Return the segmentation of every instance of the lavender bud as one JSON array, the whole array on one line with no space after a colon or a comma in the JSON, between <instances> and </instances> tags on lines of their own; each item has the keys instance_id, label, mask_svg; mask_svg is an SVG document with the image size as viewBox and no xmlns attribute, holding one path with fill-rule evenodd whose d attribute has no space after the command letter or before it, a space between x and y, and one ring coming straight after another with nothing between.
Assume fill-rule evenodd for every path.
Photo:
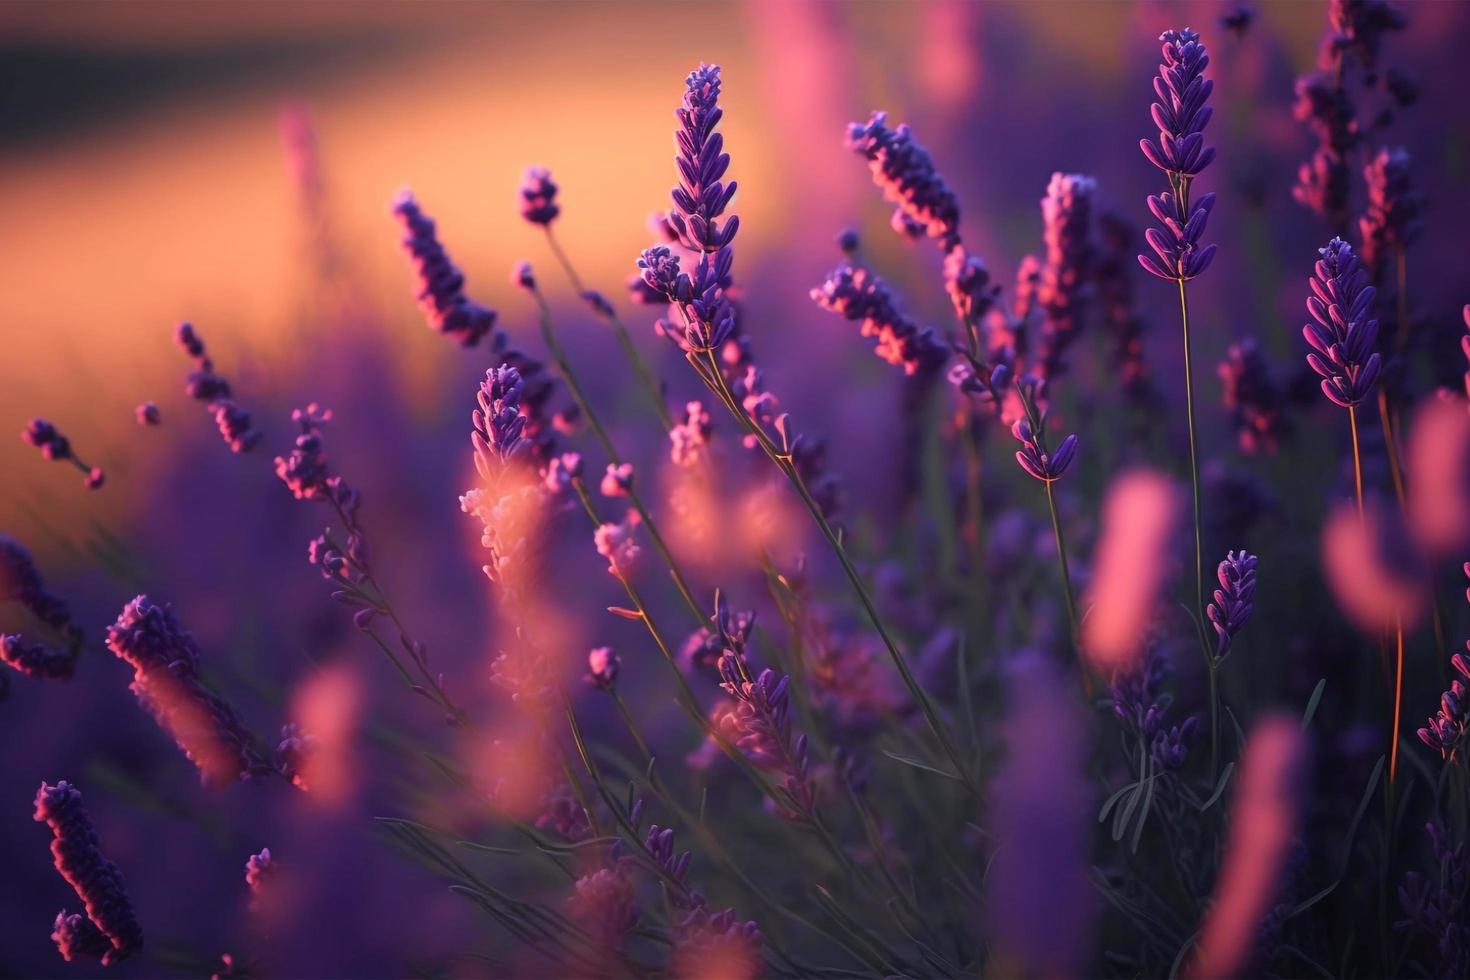
<instances>
[{"instance_id":1,"label":"lavender bud","mask_svg":"<svg viewBox=\"0 0 1470 980\"><path fill-rule=\"evenodd\" d=\"M549 170L539 167L531 167L526 171L519 191L521 216L532 224L547 226L559 215L559 208L556 202L556 197L559 187L552 180Z\"/></svg>"}]
</instances>

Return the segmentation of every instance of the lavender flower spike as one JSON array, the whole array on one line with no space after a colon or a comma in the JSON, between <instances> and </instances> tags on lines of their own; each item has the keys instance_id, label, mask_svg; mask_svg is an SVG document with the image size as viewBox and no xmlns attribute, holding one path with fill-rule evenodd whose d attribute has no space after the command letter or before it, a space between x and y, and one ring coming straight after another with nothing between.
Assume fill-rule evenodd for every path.
<instances>
[{"instance_id":1,"label":"lavender flower spike","mask_svg":"<svg viewBox=\"0 0 1470 980\"><path fill-rule=\"evenodd\" d=\"M737 189L736 182L723 183L721 179L729 166L729 155L723 152L723 136L714 130L724 114L718 103L721 87L720 66L702 64L686 77L686 92L681 107L675 111L680 127L675 135L679 152L675 159L682 181L670 194L675 208L668 214L668 222L683 244L692 251L715 252L727 247L738 232L739 218L731 215L721 227L719 220Z\"/></svg>"},{"instance_id":2,"label":"lavender flower spike","mask_svg":"<svg viewBox=\"0 0 1470 980\"><path fill-rule=\"evenodd\" d=\"M1402 148L1382 148L1364 168L1364 177L1368 192L1367 212L1358 220L1362 242L1362 259L1375 281L1381 283L1388 263L1394 252L1406 248L1419 235L1423 202L1413 183L1408 152ZM1407 325L1399 324L1397 329L1404 330Z\"/></svg>"},{"instance_id":3,"label":"lavender flower spike","mask_svg":"<svg viewBox=\"0 0 1470 980\"><path fill-rule=\"evenodd\" d=\"M559 214L559 207L556 202L556 196L559 189L557 184L553 181L549 170L541 167L531 167L526 172L519 191L521 216L527 221L533 224L548 226Z\"/></svg>"},{"instance_id":4,"label":"lavender flower spike","mask_svg":"<svg viewBox=\"0 0 1470 980\"><path fill-rule=\"evenodd\" d=\"M115 655L134 668L134 679L130 688L144 709L171 734L190 761L198 767L205 786L216 786L273 768L258 753L253 738L231 706L204 686L198 675L200 663L199 647L191 634L183 630L171 610L140 594L127 604L108 631L106 643Z\"/></svg>"},{"instance_id":5,"label":"lavender flower spike","mask_svg":"<svg viewBox=\"0 0 1470 980\"><path fill-rule=\"evenodd\" d=\"M878 338L876 354L887 363L902 366L906 375L934 374L947 362L950 352L948 347L931 328L921 327L900 311L894 298L883 281L867 269L844 263L831 273L821 286L810 291L811 298L822 308L859 323L861 336Z\"/></svg>"},{"instance_id":6,"label":"lavender flower spike","mask_svg":"<svg viewBox=\"0 0 1470 980\"><path fill-rule=\"evenodd\" d=\"M1217 634L1216 657L1220 661L1228 654L1233 640L1254 612L1253 598L1256 588L1257 557L1242 550L1228 552L1226 559L1220 562L1217 573L1221 588L1215 590L1213 598L1207 609L1207 614Z\"/></svg>"},{"instance_id":7,"label":"lavender flower spike","mask_svg":"<svg viewBox=\"0 0 1470 980\"><path fill-rule=\"evenodd\" d=\"M1158 99L1152 106L1152 117L1159 130L1158 141L1144 139L1139 144L1146 158L1168 176L1171 191L1148 198L1148 206L1163 228L1149 228L1144 236L1157 256L1139 255L1139 261L1145 270L1164 280L1187 281L1203 273L1213 259L1216 245L1199 246L1214 201L1214 194L1207 194L1196 201L1189 201L1190 183L1214 159L1215 149L1204 145L1203 131L1213 112L1207 104L1214 83L1202 75L1210 60L1198 33L1186 28L1161 34L1163 59L1154 86Z\"/></svg>"},{"instance_id":8,"label":"lavender flower spike","mask_svg":"<svg viewBox=\"0 0 1470 980\"><path fill-rule=\"evenodd\" d=\"M1016 454L1017 461L1028 474L1041 481L1050 484L1060 478L1070 465L1076 453L1077 437L1074 433L1066 437L1054 453L1047 449L1045 438L1046 412L1037 409L1036 402L1041 382L1034 378L1027 377L1018 380L1017 386L1027 413L1026 418L1016 420L1011 429L1013 436L1024 445Z\"/></svg>"},{"instance_id":9,"label":"lavender flower spike","mask_svg":"<svg viewBox=\"0 0 1470 980\"><path fill-rule=\"evenodd\" d=\"M883 189L885 198L897 206L893 226L912 239L926 233L939 241L943 251L948 252L960 244L959 224L960 212L958 198L938 171L928 150L915 140L907 123L890 130L885 112L874 111L866 124L853 123L849 125L846 141L848 147L868 160L874 182Z\"/></svg>"},{"instance_id":10,"label":"lavender flower spike","mask_svg":"<svg viewBox=\"0 0 1470 980\"><path fill-rule=\"evenodd\" d=\"M138 950L142 944L142 932L131 905L122 876L117 866L100 854L97 835L82 802L81 793L71 784L63 780L54 785L42 783L36 797L34 819L49 825L53 835L51 849L56 868L84 903L87 918L95 931L107 940L106 950L78 917L63 912L57 917L55 938L65 959L82 952L101 956L104 965L111 965Z\"/></svg>"},{"instance_id":11,"label":"lavender flower spike","mask_svg":"<svg viewBox=\"0 0 1470 980\"><path fill-rule=\"evenodd\" d=\"M431 328L456 339L465 348L473 347L493 331L497 317L496 312L470 300L464 293L465 277L452 262L437 237L435 223L422 211L413 195L405 189L391 208L404 227L403 243L418 276L418 298Z\"/></svg>"},{"instance_id":12,"label":"lavender flower spike","mask_svg":"<svg viewBox=\"0 0 1470 980\"><path fill-rule=\"evenodd\" d=\"M1379 321L1369 318L1376 292L1349 244L1337 237L1318 252L1321 257L1315 267L1315 276L1310 282L1314 295L1307 297L1307 308L1313 320L1303 327L1303 333L1313 351L1307 355L1308 365L1323 378L1321 386L1324 393L1333 403L1351 409L1369 396L1380 373L1381 357L1374 349Z\"/></svg>"}]
</instances>

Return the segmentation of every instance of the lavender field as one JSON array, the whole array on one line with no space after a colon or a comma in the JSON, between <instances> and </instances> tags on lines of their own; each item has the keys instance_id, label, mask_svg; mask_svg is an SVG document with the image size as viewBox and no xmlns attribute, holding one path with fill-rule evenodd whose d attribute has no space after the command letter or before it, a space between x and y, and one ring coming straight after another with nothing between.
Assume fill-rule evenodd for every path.
<instances>
[{"instance_id":1,"label":"lavender field","mask_svg":"<svg viewBox=\"0 0 1470 980\"><path fill-rule=\"evenodd\" d=\"M0 669L0 977L1468 977L1470 968L1470 104L1463 95L1470 3L1378 0L618 3L0 4L0 436Z\"/></svg>"}]
</instances>

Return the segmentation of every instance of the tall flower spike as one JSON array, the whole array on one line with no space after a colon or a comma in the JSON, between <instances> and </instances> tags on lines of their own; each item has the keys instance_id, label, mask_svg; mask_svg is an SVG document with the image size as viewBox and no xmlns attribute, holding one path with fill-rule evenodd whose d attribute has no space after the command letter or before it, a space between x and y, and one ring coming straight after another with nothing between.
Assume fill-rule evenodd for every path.
<instances>
[{"instance_id":1,"label":"tall flower spike","mask_svg":"<svg viewBox=\"0 0 1470 980\"><path fill-rule=\"evenodd\" d=\"M229 704L205 687L198 675L200 662L198 645L191 634L183 630L171 610L140 594L127 604L107 633L108 649L135 669L131 689L143 708L165 729L199 770L206 786L220 786L247 776L273 770L256 749L253 738Z\"/></svg>"},{"instance_id":2,"label":"tall flower spike","mask_svg":"<svg viewBox=\"0 0 1470 980\"><path fill-rule=\"evenodd\" d=\"M1380 372L1381 356L1374 350L1378 333L1378 321L1370 318L1376 292L1349 244L1339 238L1335 238L1319 251L1321 257L1315 266L1315 276L1310 282L1314 295L1307 297L1307 308L1312 320L1303 326L1303 334L1313 351L1307 355L1308 365L1323 378L1321 385L1324 394L1334 403L1347 408L1355 407L1371 394Z\"/></svg>"},{"instance_id":3,"label":"tall flower spike","mask_svg":"<svg viewBox=\"0 0 1470 980\"><path fill-rule=\"evenodd\" d=\"M686 91L681 107L675 111L680 126L675 135L678 152L675 159L682 181L670 194L675 208L668 214L668 222L684 246L694 251L715 252L727 247L738 232L739 218L733 215L721 225L719 220L737 189L737 182L724 183L721 179L729 166L729 155L723 152L723 136L714 130L724 114L718 103L721 87L720 66L702 64L686 77Z\"/></svg>"},{"instance_id":4,"label":"tall flower spike","mask_svg":"<svg viewBox=\"0 0 1470 980\"><path fill-rule=\"evenodd\" d=\"M1396 250L1405 249L1419 235L1423 202L1413 183L1408 152L1402 148L1381 148L1376 155L1364 168L1364 176L1368 191L1367 213L1358 220L1362 242L1362 260L1376 282L1382 283L1389 262ZM1398 329L1403 330L1407 326L1399 323Z\"/></svg>"},{"instance_id":5,"label":"tall flower spike","mask_svg":"<svg viewBox=\"0 0 1470 980\"><path fill-rule=\"evenodd\" d=\"M231 399L231 387L225 378L216 373L202 338L189 322L181 322L175 329L175 341L182 351L195 362L195 369L187 375L185 391L192 399L202 402L214 419L224 441L236 454L250 451L262 439L262 433L252 427L251 415Z\"/></svg>"},{"instance_id":6,"label":"tall flower spike","mask_svg":"<svg viewBox=\"0 0 1470 980\"><path fill-rule=\"evenodd\" d=\"M1044 233L1045 257L1038 286L1037 300L1046 317L1042 334L1040 371L1044 377L1053 378L1063 372L1065 351L1074 342L1083 317L1087 297L1089 268L1093 260L1091 237L1092 205L1097 183L1092 178L1081 174L1065 174L1053 173L1041 203Z\"/></svg>"},{"instance_id":7,"label":"tall flower spike","mask_svg":"<svg viewBox=\"0 0 1470 980\"><path fill-rule=\"evenodd\" d=\"M850 123L846 140L849 148L868 160L875 184L883 189L885 198L896 206L894 226L912 238L925 233L939 240L942 251L948 252L960 243L959 225L960 213L958 198L938 171L928 150L915 140L908 125L902 123L895 129L887 127L887 113L874 110L866 124Z\"/></svg>"},{"instance_id":8,"label":"tall flower spike","mask_svg":"<svg viewBox=\"0 0 1470 980\"><path fill-rule=\"evenodd\" d=\"M1165 280L1186 281L1204 273L1214 256L1216 245L1199 246L1215 198L1211 193L1191 202L1188 191L1193 180L1215 157L1215 148L1204 145L1204 130L1213 112L1207 103L1214 83L1202 75L1210 60L1197 32L1185 28L1161 34L1163 61L1153 85L1159 100L1152 104L1152 117L1159 130L1157 142L1145 139L1139 143L1145 157L1168 176L1171 191L1148 198L1148 205L1162 227L1148 229L1145 236L1156 256L1140 255L1138 260L1145 270Z\"/></svg>"},{"instance_id":9,"label":"tall flower spike","mask_svg":"<svg viewBox=\"0 0 1470 980\"><path fill-rule=\"evenodd\" d=\"M78 953L100 955L105 965L110 965L137 951L142 945L142 931L132 908L121 873L115 864L103 857L99 850L97 834L83 805L81 792L63 779L54 785L42 783L35 800L34 820L48 824L54 837L51 846L55 867L83 902L92 931L79 918L64 911L57 917L54 937L63 956L68 960ZM107 949L98 941L99 935L107 940Z\"/></svg>"},{"instance_id":10,"label":"tall flower spike","mask_svg":"<svg viewBox=\"0 0 1470 980\"><path fill-rule=\"evenodd\" d=\"M553 181L549 170L541 167L531 167L526 172L519 191L521 216L527 221L533 224L548 226L559 214L559 207L556 202L556 196L559 189L557 184Z\"/></svg>"},{"instance_id":11,"label":"tall flower spike","mask_svg":"<svg viewBox=\"0 0 1470 980\"><path fill-rule=\"evenodd\" d=\"M1244 626L1254 611L1253 599L1256 588L1257 557L1241 549L1241 552L1230 551L1218 567L1217 576L1221 587L1214 591L1213 600L1207 608L1207 615L1217 634L1216 659L1223 659L1228 653L1234 638Z\"/></svg>"},{"instance_id":12,"label":"tall flower spike","mask_svg":"<svg viewBox=\"0 0 1470 980\"><path fill-rule=\"evenodd\" d=\"M810 297L822 308L859 324L862 337L877 337L876 355L887 363L903 367L905 375L932 374L942 367L949 358L949 348L931 328L921 327L902 313L885 283L867 269L844 263L828 275L822 286L810 290Z\"/></svg>"},{"instance_id":13,"label":"tall flower spike","mask_svg":"<svg viewBox=\"0 0 1470 980\"><path fill-rule=\"evenodd\" d=\"M422 211L412 193L404 190L394 202L392 210L403 226L405 236L402 241L417 274L418 300L431 328L455 339L465 348L473 347L489 334L495 346L499 346L503 338L493 333L497 316L496 312L470 300L464 293L465 279L437 238L435 223Z\"/></svg>"}]
</instances>

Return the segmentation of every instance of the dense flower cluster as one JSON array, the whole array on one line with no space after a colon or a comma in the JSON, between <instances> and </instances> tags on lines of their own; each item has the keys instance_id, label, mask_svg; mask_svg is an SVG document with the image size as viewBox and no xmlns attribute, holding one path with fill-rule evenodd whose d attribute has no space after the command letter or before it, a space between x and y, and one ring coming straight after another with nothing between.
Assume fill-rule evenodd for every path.
<instances>
[{"instance_id":1,"label":"dense flower cluster","mask_svg":"<svg viewBox=\"0 0 1470 980\"><path fill-rule=\"evenodd\" d=\"M272 857L270 849L266 846L259 853L251 854L247 860L245 867L245 881L253 896L259 899L268 882L277 873L278 869Z\"/></svg>"},{"instance_id":2,"label":"dense flower cluster","mask_svg":"<svg viewBox=\"0 0 1470 980\"><path fill-rule=\"evenodd\" d=\"M1417 238L1420 230L1423 201L1414 184L1411 172L1411 161L1407 150L1400 148L1381 148L1364 169L1364 177L1368 192L1367 212L1358 220L1362 242L1361 257L1376 283L1383 283L1386 268L1394 253L1405 248ZM1398 329L1405 329L1407 325L1399 324Z\"/></svg>"},{"instance_id":3,"label":"dense flower cluster","mask_svg":"<svg viewBox=\"0 0 1470 980\"><path fill-rule=\"evenodd\" d=\"M675 112L681 126L675 136L679 152L675 159L682 181L671 193L674 209L668 215L669 224L683 245L692 251L717 252L729 245L738 231L739 218L732 215L721 225L719 220L737 189L736 182L723 183L722 178L729 166L729 155L723 152L723 136L714 130L724 114L718 103L721 87L720 66L702 64L686 77L686 90L682 106Z\"/></svg>"},{"instance_id":4,"label":"dense flower cluster","mask_svg":"<svg viewBox=\"0 0 1470 980\"><path fill-rule=\"evenodd\" d=\"M228 381L215 371L213 361L208 355L204 342L191 323L181 322L175 329L175 342L194 363L195 369L187 375L185 390L189 397L205 404L207 410L214 419L223 439L234 453L244 453L253 449L263 434L253 428L250 415L231 398L232 390Z\"/></svg>"},{"instance_id":5,"label":"dense flower cluster","mask_svg":"<svg viewBox=\"0 0 1470 980\"><path fill-rule=\"evenodd\" d=\"M609 867L604 867L583 875L575 881L573 894L568 903L570 914L603 947L616 947L637 921L636 897L627 861L616 861Z\"/></svg>"},{"instance_id":6,"label":"dense flower cluster","mask_svg":"<svg viewBox=\"0 0 1470 980\"><path fill-rule=\"evenodd\" d=\"M694 400L687 402L683 420L675 425L669 432L671 461L680 468L691 468L699 465L707 458L713 431L712 418L701 402Z\"/></svg>"},{"instance_id":7,"label":"dense flower cluster","mask_svg":"<svg viewBox=\"0 0 1470 980\"><path fill-rule=\"evenodd\" d=\"M1380 373L1381 358L1375 349L1378 332L1378 321L1370 317L1376 292L1349 244L1336 237L1322 249L1310 284L1314 294L1306 300L1312 321L1303 326L1303 333L1313 351L1307 355L1307 364L1322 378L1321 389L1330 400L1343 407L1353 408L1370 395Z\"/></svg>"},{"instance_id":8,"label":"dense flower cluster","mask_svg":"<svg viewBox=\"0 0 1470 980\"><path fill-rule=\"evenodd\" d=\"M553 181L549 170L539 167L531 167L526 172L519 191L521 216L532 224L547 226L558 216L560 209L556 202L556 196L559 189L557 184Z\"/></svg>"},{"instance_id":9,"label":"dense flower cluster","mask_svg":"<svg viewBox=\"0 0 1470 980\"><path fill-rule=\"evenodd\" d=\"M502 338L494 334L497 313L469 299L464 293L465 279L438 240L434 221L424 213L411 193L404 190L393 203L393 212L404 228L403 246L415 268L420 304L431 328L456 340L465 348L476 346L486 335L491 335L493 346L499 346Z\"/></svg>"},{"instance_id":10,"label":"dense flower cluster","mask_svg":"<svg viewBox=\"0 0 1470 980\"><path fill-rule=\"evenodd\" d=\"M895 299L884 282L866 268L845 264L831 272L822 285L810 291L811 298L822 308L859 324L861 336L877 338L876 355L887 363L902 367L906 375L933 374L946 363L950 353L947 345L930 327L921 327L900 311Z\"/></svg>"},{"instance_id":11,"label":"dense flower cluster","mask_svg":"<svg viewBox=\"0 0 1470 980\"><path fill-rule=\"evenodd\" d=\"M127 604L107 632L108 649L134 669L134 679L130 688L143 708L163 727L200 771L202 781L209 786L217 786L273 768L259 754L253 737L230 705L206 687L199 676L200 656L195 638L181 627L171 610L140 594Z\"/></svg>"},{"instance_id":12,"label":"dense flower cluster","mask_svg":"<svg viewBox=\"0 0 1470 980\"><path fill-rule=\"evenodd\" d=\"M1060 478L1068 468L1076 454L1077 436L1073 434L1066 436L1054 452L1048 449L1045 431L1048 414L1038 407L1044 383L1034 378L1022 378L1017 386L1026 409L1026 418L1019 418L1011 426L1012 435L1022 444L1022 449L1016 452L1016 459L1023 470L1036 479L1049 484Z\"/></svg>"},{"instance_id":13,"label":"dense flower cluster","mask_svg":"<svg viewBox=\"0 0 1470 980\"><path fill-rule=\"evenodd\" d=\"M0 534L0 602L13 600L48 628L64 637L68 643L66 651L57 651L19 634L0 634L0 661L17 671L32 677L64 679L72 677L82 640L82 631L73 623L69 607L65 601L46 590L43 580L29 550L8 535Z\"/></svg>"},{"instance_id":14,"label":"dense flower cluster","mask_svg":"<svg viewBox=\"0 0 1470 980\"><path fill-rule=\"evenodd\" d=\"M1139 143L1146 158L1169 177L1170 191L1148 198L1148 206L1162 227L1149 228L1144 236L1156 256L1139 255L1139 263L1154 276L1179 281L1191 280L1206 271L1215 253L1216 245L1199 246L1215 198L1212 192L1192 201L1189 194L1192 181L1214 160L1215 149L1204 144L1204 131L1214 110L1207 104L1214 83L1202 75L1209 62L1208 52L1195 31L1185 28L1161 34L1163 60L1154 87L1159 100L1152 104L1153 120L1159 128L1158 141L1145 139Z\"/></svg>"},{"instance_id":15,"label":"dense flower cluster","mask_svg":"<svg viewBox=\"0 0 1470 980\"><path fill-rule=\"evenodd\" d=\"M1094 251L1091 239L1092 214L1096 183L1092 178L1081 174L1058 173L1052 175L1042 202L1044 255L1038 286L1037 301L1045 316L1040 343L1040 360L1036 370L1048 380L1061 374L1065 367L1064 354L1076 338L1084 316Z\"/></svg>"},{"instance_id":16,"label":"dense flower cluster","mask_svg":"<svg viewBox=\"0 0 1470 980\"><path fill-rule=\"evenodd\" d=\"M1152 409L1158 400L1145 356L1143 335L1147 324L1136 308L1134 286L1136 229L1117 213L1105 212L1098 221L1098 240L1092 272L1103 322L1112 340L1110 364L1125 397L1134 407Z\"/></svg>"},{"instance_id":17,"label":"dense flower cluster","mask_svg":"<svg viewBox=\"0 0 1470 980\"><path fill-rule=\"evenodd\" d=\"M1174 772L1182 768L1188 757L1188 751L1199 721L1193 714L1177 725L1167 724L1173 697L1159 692L1165 673L1163 661L1150 650L1135 668L1119 675L1112 683L1109 690L1115 716L1147 746L1153 765Z\"/></svg>"},{"instance_id":18,"label":"dense flower cluster","mask_svg":"<svg viewBox=\"0 0 1470 980\"><path fill-rule=\"evenodd\" d=\"M83 805L81 793L65 780L53 785L43 782L36 796L34 820L48 824L53 836L51 850L56 868L84 903L86 920L63 910L57 917L53 937L64 958L99 956L108 966L138 951L144 940L119 868L100 854L97 834Z\"/></svg>"}]
</instances>

